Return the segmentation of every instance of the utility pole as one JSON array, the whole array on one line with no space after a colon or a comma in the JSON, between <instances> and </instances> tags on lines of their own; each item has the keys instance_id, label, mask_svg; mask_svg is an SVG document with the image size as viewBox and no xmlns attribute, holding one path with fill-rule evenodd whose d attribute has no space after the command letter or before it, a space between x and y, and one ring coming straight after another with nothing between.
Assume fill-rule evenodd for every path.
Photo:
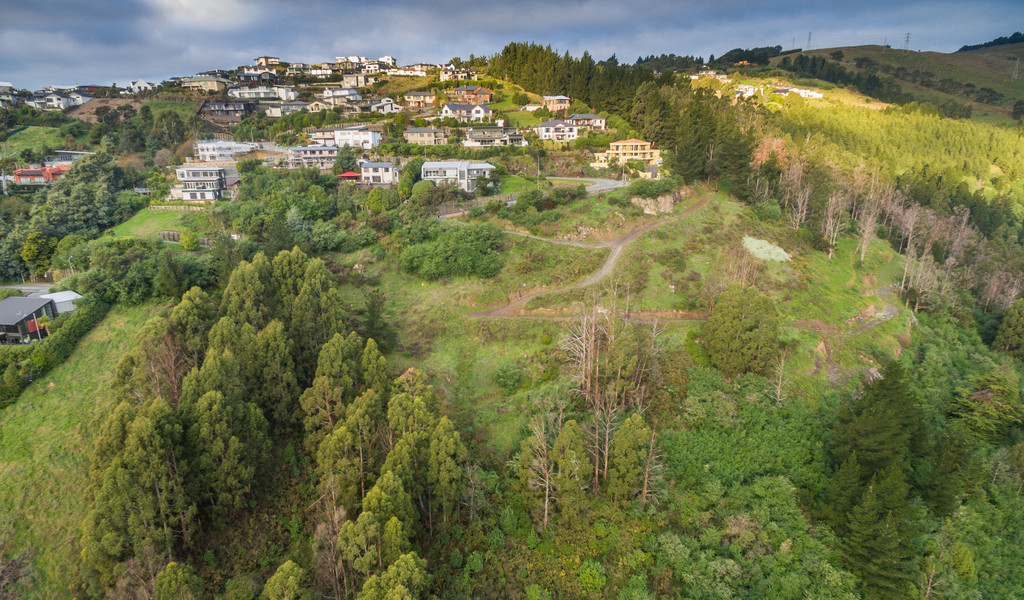
<instances>
[{"instance_id":1,"label":"utility pole","mask_svg":"<svg viewBox=\"0 0 1024 600\"><path fill-rule=\"evenodd\" d=\"M808 32L807 43L807 49L810 50L811 48L812 32Z\"/></svg>"},{"instance_id":2,"label":"utility pole","mask_svg":"<svg viewBox=\"0 0 1024 600\"><path fill-rule=\"evenodd\" d=\"M904 50L907 51L909 50L909 43L911 35L908 31L905 37L905 41Z\"/></svg>"},{"instance_id":3,"label":"utility pole","mask_svg":"<svg viewBox=\"0 0 1024 600\"><path fill-rule=\"evenodd\" d=\"M1018 56L1016 59L1016 63L1014 71L1012 77L1013 80L1017 80L1019 78L1020 64L1020 59Z\"/></svg>"}]
</instances>

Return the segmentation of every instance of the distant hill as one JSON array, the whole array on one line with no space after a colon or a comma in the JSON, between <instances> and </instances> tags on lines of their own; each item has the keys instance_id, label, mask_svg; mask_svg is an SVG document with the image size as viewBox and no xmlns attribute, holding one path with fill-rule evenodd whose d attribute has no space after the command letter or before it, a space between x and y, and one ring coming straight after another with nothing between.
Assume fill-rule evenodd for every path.
<instances>
[{"instance_id":1,"label":"distant hill","mask_svg":"<svg viewBox=\"0 0 1024 600\"><path fill-rule=\"evenodd\" d=\"M949 53L905 51L877 45L831 48L805 51L789 55L791 61L797 56L820 57L839 64L848 71L863 75L874 74L880 78L894 81L916 100L929 101L940 104L952 101L964 104L972 108L972 118L984 121L1005 121L1009 119L1014 102L1024 99L1024 64L1020 67L1017 79L1012 79L1019 61L1024 62L1024 42L987 46L974 50ZM776 57L771 62L776 66L787 57Z\"/></svg>"}]
</instances>

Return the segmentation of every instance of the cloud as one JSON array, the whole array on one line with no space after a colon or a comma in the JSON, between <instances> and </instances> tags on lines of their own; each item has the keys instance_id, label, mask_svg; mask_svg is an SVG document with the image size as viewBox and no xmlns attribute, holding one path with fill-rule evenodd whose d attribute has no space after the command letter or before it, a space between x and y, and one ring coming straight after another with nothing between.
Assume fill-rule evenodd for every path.
<instances>
[{"instance_id":1,"label":"cloud","mask_svg":"<svg viewBox=\"0 0 1024 600\"><path fill-rule=\"evenodd\" d=\"M719 55L732 48L774 45L806 47L808 32L813 32L811 47L890 43L898 46L911 31L911 48L949 52L966 43L977 43L1013 32L1005 25L1008 11L1019 13L1015 0L932 1L862 0L856 3L825 3L808 0L781 2L754 0L685 1L643 0L523 0L485 5L476 0L391 0L386 5L348 0L311 0L289 3L272 0L95 0L72 4L67 0L0 0L0 79L33 89L52 83L105 83L185 75L212 68L231 68L250 63L255 56L269 54L293 61L320 62L341 55L395 55L401 63L445 61L452 57L485 56L499 51L508 41L534 41L577 56L587 49L597 61L616 54L622 62L653 54Z\"/></svg>"}]
</instances>

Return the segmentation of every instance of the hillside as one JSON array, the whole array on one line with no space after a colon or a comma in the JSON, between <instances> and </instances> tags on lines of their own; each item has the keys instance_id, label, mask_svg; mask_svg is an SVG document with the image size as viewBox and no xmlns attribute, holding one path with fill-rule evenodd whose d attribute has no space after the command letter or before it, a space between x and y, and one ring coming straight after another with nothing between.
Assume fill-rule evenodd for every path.
<instances>
[{"instance_id":1,"label":"hillside","mask_svg":"<svg viewBox=\"0 0 1024 600\"><path fill-rule=\"evenodd\" d=\"M1018 59L1024 59L1024 42L947 54L935 52L915 52L874 45L819 49L788 55L791 59L800 54L839 62L845 68L858 73L876 73L880 75L890 75L917 98L936 102L955 101L972 106L974 119L1004 121L1009 119L1014 101L1024 99L1024 75L1014 81L1013 76ZM772 64L777 66L785 57L772 58Z\"/></svg>"}]
</instances>

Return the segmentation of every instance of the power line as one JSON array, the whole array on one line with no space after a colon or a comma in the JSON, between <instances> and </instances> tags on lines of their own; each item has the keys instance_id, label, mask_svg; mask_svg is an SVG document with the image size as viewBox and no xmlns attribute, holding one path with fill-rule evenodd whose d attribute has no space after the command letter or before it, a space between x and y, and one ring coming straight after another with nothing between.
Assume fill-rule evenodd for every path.
<instances>
[{"instance_id":1,"label":"power line","mask_svg":"<svg viewBox=\"0 0 1024 600\"><path fill-rule=\"evenodd\" d=\"M905 41L904 48L905 51L909 50L909 45L911 34L908 32L905 37Z\"/></svg>"},{"instance_id":2,"label":"power line","mask_svg":"<svg viewBox=\"0 0 1024 600\"><path fill-rule=\"evenodd\" d=\"M812 32L808 32L807 43L807 49L810 50L811 48Z\"/></svg>"}]
</instances>

